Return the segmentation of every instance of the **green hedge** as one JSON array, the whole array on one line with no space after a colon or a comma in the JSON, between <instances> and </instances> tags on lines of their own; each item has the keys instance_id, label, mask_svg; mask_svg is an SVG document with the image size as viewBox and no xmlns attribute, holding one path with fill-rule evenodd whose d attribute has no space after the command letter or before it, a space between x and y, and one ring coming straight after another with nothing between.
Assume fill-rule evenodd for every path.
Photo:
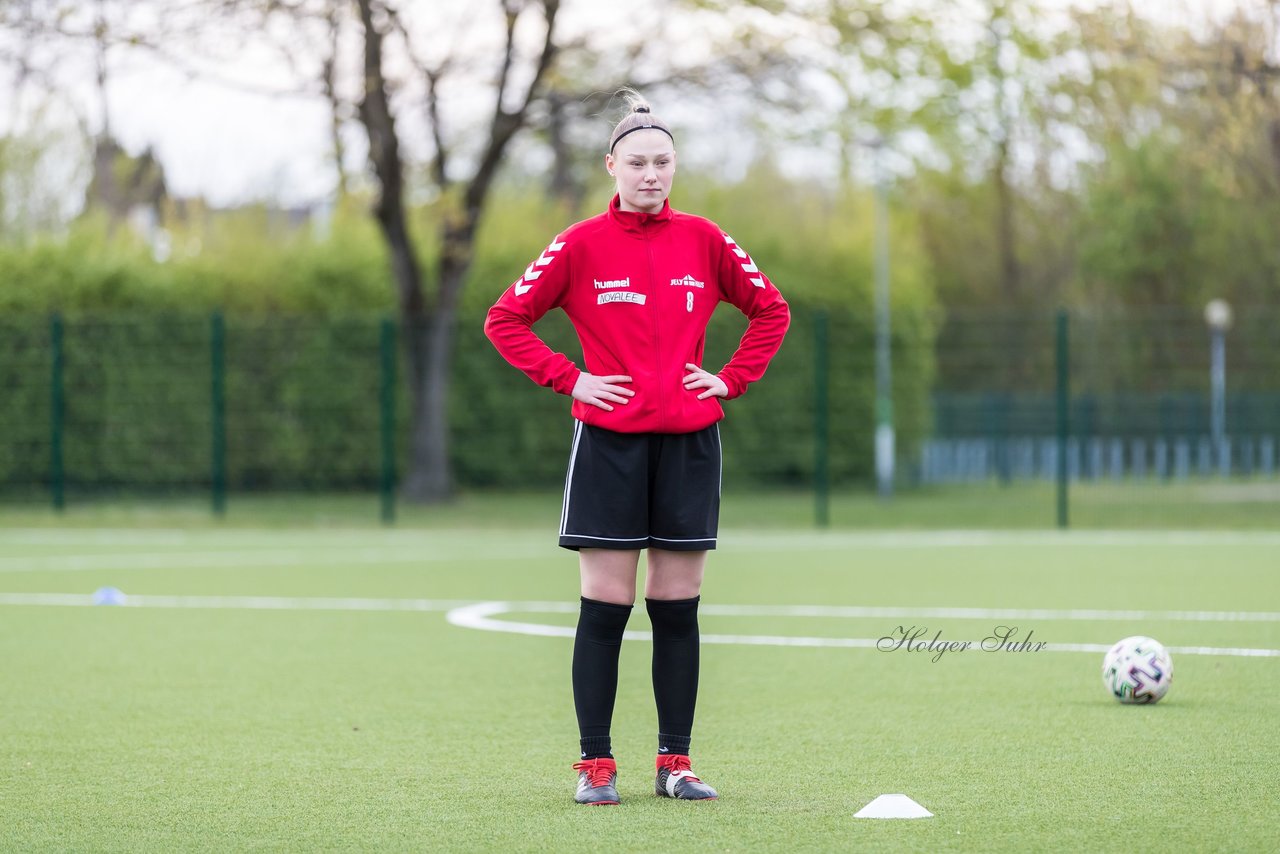
<instances>
[{"instance_id":1,"label":"green hedge","mask_svg":"<svg viewBox=\"0 0 1280 854\"><path fill-rule=\"evenodd\" d=\"M0 470L0 486L10 492L47 482L50 452L50 315L59 313L65 323L65 466L70 488L204 488L211 478L210 315L222 311L226 320L226 426L228 485L233 490L375 488L380 474L379 325L396 304L380 239L363 211L339 211L328 239L276 228L263 212L245 212L174 236L174 256L162 264L128 233L108 234L100 223L82 223L68 238L24 249L0 248ZM809 197L778 195L771 218L727 191L694 188L692 206L726 223L789 297L793 328L764 381L725 407L726 485L805 484L813 472L813 316L821 310L830 316L830 461L836 482L871 478L874 376L868 218L864 199L836 200L818 208ZM450 412L453 464L460 487L532 487L561 483L571 435L569 399L535 386L501 359L481 333L484 310L555 233L544 224L568 219L523 195L496 206L485 227L458 322ZM932 296L909 254L895 268L894 365L898 446L907 453L927 430L934 330ZM735 347L746 319L724 305L709 329L706 363L719 367ZM563 315L553 312L537 329L553 346L580 361L577 340ZM409 428L406 390L400 385L397 417L401 472ZM414 212L419 233L429 233L431 209ZM423 241L424 268L431 270L431 241Z\"/></svg>"},{"instance_id":2,"label":"green hedge","mask_svg":"<svg viewBox=\"0 0 1280 854\"><path fill-rule=\"evenodd\" d=\"M379 317L334 318L231 316L225 319L225 384L228 484L235 490L299 488L375 488L380 470ZM211 322L208 316L91 316L64 319L64 455L70 488L197 487L209 484L211 468ZM452 453L458 482L464 486L544 486L560 482L571 434L568 398L536 386L506 364L481 334L482 313L468 311L461 320L451 399ZM814 466L814 307L796 304L792 331L764 381L727 406L722 431L727 452L725 477L728 484L801 484L809 481ZM0 475L9 485L43 483L49 472L51 374L49 319L30 316L0 320L0 379L10 391L0 402ZM872 334L866 314L830 312L830 456L833 478L854 479L870 476L873 399ZM898 435L909 448L925 429L928 372L915 347L899 347L896 368ZM709 333L706 363L718 367L733 350L746 322L735 310L718 312ZM538 330L556 347L580 359L573 333L562 315L546 318ZM402 446L408 431L406 396L401 389L397 426Z\"/></svg>"}]
</instances>

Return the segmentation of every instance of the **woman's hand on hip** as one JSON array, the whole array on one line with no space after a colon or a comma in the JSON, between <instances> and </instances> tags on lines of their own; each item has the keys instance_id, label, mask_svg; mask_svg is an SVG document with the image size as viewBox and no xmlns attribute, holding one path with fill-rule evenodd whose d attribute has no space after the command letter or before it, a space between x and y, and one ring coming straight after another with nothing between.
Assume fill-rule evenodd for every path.
<instances>
[{"instance_id":1,"label":"woman's hand on hip","mask_svg":"<svg viewBox=\"0 0 1280 854\"><path fill-rule=\"evenodd\" d=\"M699 400L711 397L727 397L728 389L724 381L716 375L705 371L695 364L686 363L685 368L691 372L684 379L684 386L686 390L707 389L698 395Z\"/></svg>"},{"instance_id":2,"label":"woman's hand on hip","mask_svg":"<svg viewBox=\"0 0 1280 854\"><path fill-rule=\"evenodd\" d=\"M623 375L595 376L583 370L579 376L571 393L572 398L581 402L598 407L606 411L614 411L609 402L626 405L635 393L633 389L627 388L618 383L632 383L632 377Z\"/></svg>"}]
</instances>

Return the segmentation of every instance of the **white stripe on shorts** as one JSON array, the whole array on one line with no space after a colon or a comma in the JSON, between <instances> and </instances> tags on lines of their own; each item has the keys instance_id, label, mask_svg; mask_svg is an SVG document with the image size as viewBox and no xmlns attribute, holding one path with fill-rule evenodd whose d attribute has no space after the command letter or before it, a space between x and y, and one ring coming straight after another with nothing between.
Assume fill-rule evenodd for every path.
<instances>
[{"instance_id":1,"label":"white stripe on shorts","mask_svg":"<svg viewBox=\"0 0 1280 854\"><path fill-rule=\"evenodd\" d=\"M714 425L716 438L718 463L718 479L717 496L722 497L723 467L723 452L718 422Z\"/></svg>"},{"instance_id":2,"label":"white stripe on shorts","mask_svg":"<svg viewBox=\"0 0 1280 854\"><path fill-rule=\"evenodd\" d=\"M565 535L573 472L581 433L584 423L575 419L575 427L569 463L566 475L565 488L562 503L562 512L559 531L561 536Z\"/></svg>"}]
</instances>

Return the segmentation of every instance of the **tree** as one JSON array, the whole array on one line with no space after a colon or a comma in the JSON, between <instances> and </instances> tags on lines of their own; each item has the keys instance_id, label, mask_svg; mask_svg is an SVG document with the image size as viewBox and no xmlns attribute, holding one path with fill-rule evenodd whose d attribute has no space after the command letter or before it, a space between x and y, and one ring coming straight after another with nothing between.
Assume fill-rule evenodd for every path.
<instances>
[{"instance_id":1,"label":"tree","mask_svg":"<svg viewBox=\"0 0 1280 854\"><path fill-rule=\"evenodd\" d=\"M459 297L471 266L477 227L487 204L499 166L514 136L527 122L533 102L543 94L545 77L556 55L555 26L559 0L501 0L504 34L493 91L493 109L484 141L472 167L460 178L440 120L441 87L456 65L449 56L431 65L415 57L414 63L425 87L426 115L434 150L429 176L441 200L438 223L439 250L432 289L425 288L420 262L409 232L405 199L405 168L385 65L384 48L388 31L400 33L410 54L413 49L393 7L375 0L358 0L364 47L364 90L358 113L369 137L369 160L380 183L374 211L390 253L406 348L413 424L404 494L411 500L430 502L445 500L451 493L447 412L455 324ZM523 69L517 38L519 20L534 9L540 10L545 27L536 56ZM523 86L518 82L520 70L528 76Z\"/></svg>"}]
</instances>

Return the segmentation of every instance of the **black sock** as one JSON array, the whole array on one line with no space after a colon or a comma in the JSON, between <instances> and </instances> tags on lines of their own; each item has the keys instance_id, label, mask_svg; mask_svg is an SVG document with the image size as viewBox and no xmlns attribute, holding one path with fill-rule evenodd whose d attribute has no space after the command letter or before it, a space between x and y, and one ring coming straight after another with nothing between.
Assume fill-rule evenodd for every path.
<instances>
[{"instance_id":1,"label":"black sock","mask_svg":"<svg viewBox=\"0 0 1280 854\"><path fill-rule=\"evenodd\" d=\"M697 617L699 597L685 600L645 600L653 629L652 677L659 724L659 752L687 754L695 710L699 669L699 631Z\"/></svg>"},{"instance_id":2,"label":"black sock","mask_svg":"<svg viewBox=\"0 0 1280 854\"><path fill-rule=\"evenodd\" d=\"M572 662L572 681L575 706L580 731L582 759L611 758L610 729L618 682L618 663L623 633L633 606L602 602L582 597Z\"/></svg>"}]
</instances>

